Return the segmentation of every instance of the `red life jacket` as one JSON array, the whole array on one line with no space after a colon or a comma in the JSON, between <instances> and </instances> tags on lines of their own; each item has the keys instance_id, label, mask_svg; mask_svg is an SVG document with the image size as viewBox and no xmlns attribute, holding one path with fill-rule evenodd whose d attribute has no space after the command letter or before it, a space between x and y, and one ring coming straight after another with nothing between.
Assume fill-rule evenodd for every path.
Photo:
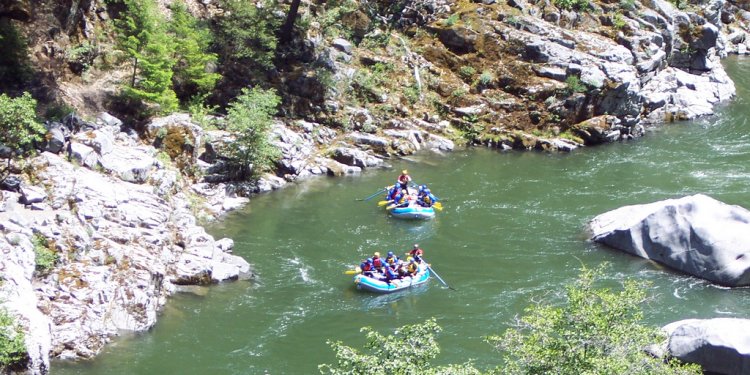
<instances>
[{"instance_id":1,"label":"red life jacket","mask_svg":"<svg viewBox=\"0 0 750 375\"><path fill-rule=\"evenodd\" d=\"M378 257L373 259L373 263L374 267L379 268L381 268L383 266L383 262L382 262L381 258Z\"/></svg>"}]
</instances>

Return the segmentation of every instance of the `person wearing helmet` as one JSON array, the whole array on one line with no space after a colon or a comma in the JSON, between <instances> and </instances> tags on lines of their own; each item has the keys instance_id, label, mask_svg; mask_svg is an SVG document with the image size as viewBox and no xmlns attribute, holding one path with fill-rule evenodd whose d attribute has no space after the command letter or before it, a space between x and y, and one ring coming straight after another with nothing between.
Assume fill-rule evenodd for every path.
<instances>
[{"instance_id":1,"label":"person wearing helmet","mask_svg":"<svg viewBox=\"0 0 750 375\"><path fill-rule=\"evenodd\" d=\"M383 272L382 271L384 264L383 260L380 257L380 253L376 251L373 255L372 259L373 269L379 271Z\"/></svg>"},{"instance_id":2,"label":"person wearing helmet","mask_svg":"<svg viewBox=\"0 0 750 375\"><path fill-rule=\"evenodd\" d=\"M426 185L422 185L423 187L420 192L418 198L418 203L423 206L426 207L430 207L439 200L433 195L432 195L430 190Z\"/></svg>"},{"instance_id":3,"label":"person wearing helmet","mask_svg":"<svg viewBox=\"0 0 750 375\"><path fill-rule=\"evenodd\" d=\"M414 244L412 250L411 250L405 254L407 254L414 258L417 262L421 262L422 260L422 256L424 252L419 246L419 244Z\"/></svg>"},{"instance_id":4,"label":"person wearing helmet","mask_svg":"<svg viewBox=\"0 0 750 375\"><path fill-rule=\"evenodd\" d=\"M412 180L410 176L408 175L408 171L405 169L403 169L401 175L399 175L397 180L400 185L402 189L407 189L408 185Z\"/></svg>"},{"instance_id":5,"label":"person wearing helmet","mask_svg":"<svg viewBox=\"0 0 750 375\"><path fill-rule=\"evenodd\" d=\"M390 201L394 201L396 197L400 194L401 189L398 183L389 188L387 195L386 200Z\"/></svg>"},{"instance_id":6,"label":"person wearing helmet","mask_svg":"<svg viewBox=\"0 0 750 375\"><path fill-rule=\"evenodd\" d=\"M395 270L394 270L390 267L384 267L385 271L384 270L385 277L385 281L390 284L392 280L395 280L399 278L398 275Z\"/></svg>"},{"instance_id":7,"label":"person wearing helmet","mask_svg":"<svg viewBox=\"0 0 750 375\"><path fill-rule=\"evenodd\" d=\"M412 276L416 276L417 273L419 268L417 263L415 259L412 258L408 264L406 268L408 275Z\"/></svg>"},{"instance_id":8,"label":"person wearing helmet","mask_svg":"<svg viewBox=\"0 0 750 375\"><path fill-rule=\"evenodd\" d=\"M393 265L398 263L399 258L391 251L389 251L385 260L387 264L393 266Z\"/></svg>"},{"instance_id":9,"label":"person wearing helmet","mask_svg":"<svg viewBox=\"0 0 750 375\"><path fill-rule=\"evenodd\" d=\"M372 258L368 258L360 264L360 268L361 272L364 276L372 276L372 272L374 268L373 264L373 260Z\"/></svg>"}]
</instances>

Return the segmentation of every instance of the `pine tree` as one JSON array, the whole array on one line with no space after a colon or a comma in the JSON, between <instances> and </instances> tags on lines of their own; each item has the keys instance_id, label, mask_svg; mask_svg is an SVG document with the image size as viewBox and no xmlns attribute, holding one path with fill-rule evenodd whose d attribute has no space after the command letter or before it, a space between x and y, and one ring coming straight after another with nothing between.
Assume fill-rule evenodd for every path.
<instances>
[{"instance_id":1,"label":"pine tree","mask_svg":"<svg viewBox=\"0 0 750 375\"><path fill-rule=\"evenodd\" d=\"M174 59L175 63L173 70L174 74L172 78L173 86L180 100L185 103L195 96L204 96L212 90L221 76L217 73L210 71L211 67L215 66L218 58L216 54L208 52L212 41L212 36L207 26L199 21L189 13L183 1L177 1L171 5L172 19L169 26L169 31L175 43Z\"/></svg>"},{"instance_id":2,"label":"pine tree","mask_svg":"<svg viewBox=\"0 0 750 375\"><path fill-rule=\"evenodd\" d=\"M168 36L164 27L165 19L159 14L154 0L123 0L126 9L123 13L123 17L116 23L119 39L119 46L132 60L132 73L130 86L125 88L126 95L158 104L161 112L168 112L177 108L177 98L171 84L174 62L172 58L175 48L174 41Z\"/></svg>"}]
</instances>

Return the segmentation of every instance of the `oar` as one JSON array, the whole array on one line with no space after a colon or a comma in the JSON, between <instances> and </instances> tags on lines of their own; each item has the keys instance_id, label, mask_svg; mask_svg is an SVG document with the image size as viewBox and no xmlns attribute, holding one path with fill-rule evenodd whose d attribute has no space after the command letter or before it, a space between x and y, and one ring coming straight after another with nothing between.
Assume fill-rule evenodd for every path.
<instances>
[{"instance_id":1,"label":"oar","mask_svg":"<svg viewBox=\"0 0 750 375\"><path fill-rule=\"evenodd\" d=\"M381 207L386 205L392 202L393 201L388 200L378 201L378 206Z\"/></svg>"},{"instance_id":2,"label":"oar","mask_svg":"<svg viewBox=\"0 0 750 375\"><path fill-rule=\"evenodd\" d=\"M432 207L433 207L439 211L442 211L443 209L443 207L441 203L439 202L435 202L437 203L434 203Z\"/></svg>"},{"instance_id":3,"label":"oar","mask_svg":"<svg viewBox=\"0 0 750 375\"><path fill-rule=\"evenodd\" d=\"M348 275L352 275L361 273L361 271L360 267L357 267L353 270L346 270L344 273Z\"/></svg>"},{"instance_id":4,"label":"oar","mask_svg":"<svg viewBox=\"0 0 750 375\"><path fill-rule=\"evenodd\" d=\"M431 267L428 262L427 265L428 270L434 274L443 285L452 290L456 291L457 290L447 284ZM424 259L423 257L422 261L425 262L426 262Z\"/></svg>"},{"instance_id":5,"label":"oar","mask_svg":"<svg viewBox=\"0 0 750 375\"><path fill-rule=\"evenodd\" d=\"M382 190L379 190L379 191L365 198L361 199L355 199L358 201L367 201L371 199L380 194L382 194Z\"/></svg>"}]
</instances>

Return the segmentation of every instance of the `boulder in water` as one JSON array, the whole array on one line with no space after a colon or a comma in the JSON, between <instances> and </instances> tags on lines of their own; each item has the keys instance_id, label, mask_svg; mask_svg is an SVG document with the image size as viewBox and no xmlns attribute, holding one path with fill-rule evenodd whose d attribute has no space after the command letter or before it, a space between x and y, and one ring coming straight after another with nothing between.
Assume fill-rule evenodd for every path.
<instances>
[{"instance_id":1,"label":"boulder in water","mask_svg":"<svg viewBox=\"0 0 750 375\"><path fill-rule=\"evenodd\" d=\"M750 211L739 206L729 205L702 194L641 205L626 206L597 216L589 224L592 234L592 240L665 265L669 267L719 284L733 287L750 285Z\"/></svg>"},{"instance_id":2,"label":"boulder in water","mask_svg":"<svg viewBox=\"0 0 750 375\"><path fill-rule=\"evenodd\" d=\"M705 373L710 373L730 375L750 374L750 320L746 319L726 318L717 318L715 319L690 319L674 322L663 327L669 338L667 346L668 354L684 362L695 363L699 364Z\"/></svg>"}]
</instances>

